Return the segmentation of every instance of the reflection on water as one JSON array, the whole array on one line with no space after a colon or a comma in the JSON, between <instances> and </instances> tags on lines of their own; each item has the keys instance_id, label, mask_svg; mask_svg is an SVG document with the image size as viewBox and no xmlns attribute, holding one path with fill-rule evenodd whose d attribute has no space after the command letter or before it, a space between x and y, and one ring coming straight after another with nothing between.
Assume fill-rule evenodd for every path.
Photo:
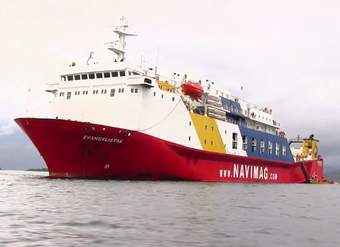
<instances>
[{"instance_id":1,"label":"reflection on water","mask_svg":"<svg viewBox=\"0 0 340 247\"><path fill-rule=\"evenodd\" d=\"M47 173L32 172L0 171L0 246L110 246L272 246L340 246L340 185L296 185L231 184L221 183L175 182L145 182L93 180L47 179Z\"/></svg>"}]
</instances>

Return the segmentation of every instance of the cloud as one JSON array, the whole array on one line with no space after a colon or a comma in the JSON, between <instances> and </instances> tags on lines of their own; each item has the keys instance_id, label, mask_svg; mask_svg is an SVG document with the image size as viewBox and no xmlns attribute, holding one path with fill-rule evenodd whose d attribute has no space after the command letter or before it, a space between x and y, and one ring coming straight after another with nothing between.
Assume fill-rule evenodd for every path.
<instances>
[{"instance_id":1,"label":"cloud","mask_svg":"<svg viewBox=\"0 0 340 247\"><path fill-rule=\"evenodd\" d=\"M5 135L9 135L13 133L15 131L15 127L13 123L8 122L2 123L0 121L0 136Z\"/></svg>"}]
</instances>

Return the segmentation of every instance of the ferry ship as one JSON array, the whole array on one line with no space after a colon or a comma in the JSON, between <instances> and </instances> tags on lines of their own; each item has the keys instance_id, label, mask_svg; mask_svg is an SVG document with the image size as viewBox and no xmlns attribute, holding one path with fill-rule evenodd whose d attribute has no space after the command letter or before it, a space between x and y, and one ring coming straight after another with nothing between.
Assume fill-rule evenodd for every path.
<instances>
[{"instance_id":1,"label":"ferry ship","mask_svg":"<svg viewBox=\"0 0 340 247\"><path fill-rule=\"evenodd\" d=\"M187 75L172 74L167 80L157 73L157 68L148 68L141 65L136 66L126 61L126 37L136 35L129 32L127 22L113 29L118 39L108 44L108 52L113 52L112 62L108 64L94 62L91 54L88 60L82 64L72 63L57 82L47 84L46 92L53 95L51 118L41 118L23 117L15 120L37 148L47 165L50 177L143 180L172 180L257 183L296 183L324 181L323 161L318 154L318 141L312 137L298 140L300 147L293 148L269 107L260 107L232 95L230 91L218 87L215 83L205 80L192 81Z\"/></svg>"}]
</instances>

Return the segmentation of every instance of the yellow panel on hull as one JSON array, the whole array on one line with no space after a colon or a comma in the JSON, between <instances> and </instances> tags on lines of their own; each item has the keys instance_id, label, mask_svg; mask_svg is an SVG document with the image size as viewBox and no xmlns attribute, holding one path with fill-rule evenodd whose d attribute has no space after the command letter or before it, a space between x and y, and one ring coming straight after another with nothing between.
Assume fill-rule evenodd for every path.
<instances>
[{"instance_id":1,"label":"yellow panel on hull","mask_svg":"<svg viewBox=\"0 0 340 247\"><path fill-rule=\"evenodd\" d=\"M190 113L192 121L194 125L197 135L204 150L209 151L222 153L226 153L225 146L223 143L217 124L215 119L209 117L194 113Z\"/></svg>"}]
</instances>

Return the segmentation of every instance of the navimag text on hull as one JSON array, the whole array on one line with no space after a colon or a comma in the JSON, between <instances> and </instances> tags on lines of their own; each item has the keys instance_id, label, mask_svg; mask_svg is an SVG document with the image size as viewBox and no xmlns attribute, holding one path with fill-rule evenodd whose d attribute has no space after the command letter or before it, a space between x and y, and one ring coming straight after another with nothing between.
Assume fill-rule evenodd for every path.
<instances>
[{"instance_id":1,"label":"navimag text on hull","mask_svg":"<svg viewBox=\"0 0 340 247\"><path fill-rule=\"evenodd\" d=\"M29 137L39 151L46 163L51 177L86 177L91 178L175 180L237 182L286 183L295 183L324 180L323 161L317 153L318 141L311 137L303 140L299 149L292 149L283 131L279 129L279 123L273 119L272 110L249 104L242 100L232 96L229 91L217 88L214 84L188 81L186 76L181 79L176 73L172 79L164 79L154 70L132 65L125 61L125 38L134 34L128 33L126 23L115 28L114 33L118 36L118 40L110 43L108 49L114 53L114 60L109 64L93 63L92 54L84 65L72 64L65 73L60 76L60 81L48 84L46 91L53 95L52 118L19 118L15 120Z\"/></svg>"}]
</instances>

